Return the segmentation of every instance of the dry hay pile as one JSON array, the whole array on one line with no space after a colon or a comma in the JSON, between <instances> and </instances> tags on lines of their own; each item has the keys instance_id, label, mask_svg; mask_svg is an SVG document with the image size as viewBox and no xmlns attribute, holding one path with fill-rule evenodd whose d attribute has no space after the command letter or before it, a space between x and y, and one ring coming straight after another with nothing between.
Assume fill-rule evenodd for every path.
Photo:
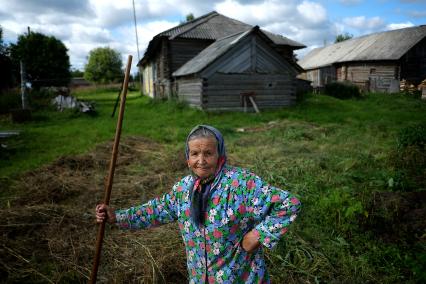
<instances>
[{"instance_id":1,"label":"dry hay pile","mask_svg":"<svg viewBox=\"0 0 426 284\"><path fill-rule=\"evenodd\" d=\"M20 178L12 190L18 194L9 200L10 206L1 209L0 233L0 279L5 282L34 283L87 282L91 271L94 254L97 227L94 222L94 209L96 204L103 199L105 179L111 154L112 142L98 146L92 153L74 157L64 157L47 166L28 173ZM122 231L107 226L98 275L98 283L179 283L186 282L186 264L184 248L175 223L154 229L134 232ZM185 162L183 153L177 153L153 142L139 137L129 137L121 141L111 200L110 204L119 207L127 207L134 204L138 204L169 190L177 178L185 174Z\"/></svg>"}]
</instances>

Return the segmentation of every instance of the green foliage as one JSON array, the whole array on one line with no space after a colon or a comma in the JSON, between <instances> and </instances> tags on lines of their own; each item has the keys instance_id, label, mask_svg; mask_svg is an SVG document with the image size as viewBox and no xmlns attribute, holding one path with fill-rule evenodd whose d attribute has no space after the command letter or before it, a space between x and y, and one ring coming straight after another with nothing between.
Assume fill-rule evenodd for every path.
<instances>
[{"instance_id":1,"label":"green foliage","mask_svg":"<svg viewBox=\"0 0 426 284\"><path fill-rule=\"evenodd\" d=\"M82 77L84 76L84 72L78 69L72 69L71 72L71 77L74 78L78 77Z\"/></svg>"},{"instance_id":2,"label":"green foliage","mask_svg":"<svg viewBox=\"0 0 426 284\"><path fill-rule=\"evenodd\" d=\"M422 283L424 279L424 247L407 242L407 236L401 235L397 243L384 241L381 235L364 226L374 213L386 221L393 221L384 215L390 212L371 212L368 206L373 199L374 193L390 190L389 179L394 177L394 166L388 156L396 147L395 137L410 125L423 125L426 106L423 102L401 95L371 94L362 100L340 100L329 96L319 95L307 96L303 102L291 108L263 111L261 115L241 113L207 113L188 107L177 101L152 100L133 91L128 97L123 127L123 137L136 135L146 137L160 143L168 150L160 154L181 157L184 140L189 130L196 124L205 123L217 126L226 137L228 155L231 164L250 168L269 182L298 195L303 203L302 211L294 225L275 250L266 252L269 270L275 283ZM81 100L96 101L98 116L92 117L65 112L60 113L49 110L34 113L34 121L21 125L22 133L17 139L13 153L0 160L0 184L6 185L18 175L64 156L74 155L92 150L99 143L113 140L117 118L110 118L117 94L117 89L81 90L75 94ZM405 149L412 147L418 139L404 138ZM7 129L14 129L14 125L4 119L0 124ZM411 177L405 174L405 180L410 181ZM71 137L79 137L69 143ZM243 132L235 131L243 127Z\"/></svg>"},{"instance_id":3,"label":"green foliage","mask_svg":"<svg viewBox=\"0 0 426 284\"><path fill-rule=\"evenodd\" d=\"M0 92L1 94L2 90L6 89L12 86L13 82L12 62L9 55L9 49L7 45L3 43L3 31L1 25L0 28L0 67L1 65L0 72Z\"/></svg>"},{"instance_id":4,"label":"green foliage","mask_svg":"<svg viewBox=\"0 0 426 284\"><path fill-rule=\"evenodd\" d=\"M90 51L88 62L85 67L84 78L89 81L102 84L121 81L123 76L121 56L119 52L115 50L108 47L100 47Z\"/></svg>"},{"instance_id":5,"label":"green foliage","mask_svg":"<svg viewBox=\"0 0 426 284\"><path fill-rule=\"evenodd\" d=\"M349 33L345 32L347 33L342 34L338 34L335 39L334 43L342 42L346 40L348 40L354 37L353 36L353 35Z\"/></svg>"},{"instance_id":6,"label":"green foliage","mask_svg":"<svg viewBox=\"0 0 426 284\"><path fill-rule=\"evenodd\" d=\"M325 88L324 92L328 95L336 98L343 99L357 98L361 97L360 89L356 86L347 82L344 83L340 82L333 82L326 85Z\"/></svg>"},{"instance_id":7,"label":"green foliage","mask_svg":"<svg viewBox=\"0 0 426 284\"><path fill-rule=\"evenodd\" d=\"M195 19L194 15L192 14L194 13L190 13L186 15L185 20L181 21L180 20L180 24L184 24L191 21Z\"/></svg>"},{"instance_id":8,"label":"green foliage","mask_svg":"<svg viewBox=\"0 0 426 284\"><path fill-rule=\"evenodd\" d=\"M37 89L43 86L60 86L67 85L70 79L70 66L69 57L67 53L67 49L61 41L52 36L47 36L43 34L35 32L31 32L27 34L20 35L16 44L11 44L11 56L14 66L16 77L19 79L20 61L24 63L27 79L31 82L33 87Z\"/></svg>"},{"instance_id":9,"label":"green foliage","mask_svg":"<svg viewBox=\"0 0 426 284\"><path fill-rule=\"evenodd\" d=\"M21 107L21 100L19 92L16 90L8 90L10 91L5 91L1 93L0 94L0 114L4 114L9 113L10 109L15 109Z\"/></svg>"},{"instance_id":10,"label":"green foliage","mask_svg":"<svg viewBox=\"0 0 426 284\"><path fill-rule=\"evenodd\" d=\"M3 30L1 26L0 27L0 54L5 54L6 52L7 47L4 43L3 38Z\"/></svg>"},{"instance_id":11,"label":"green foliage","mask_svg":"<svg viewBox=\"0 0 426 284\"><path fill-rule=\"evenodd\" d=\"M422 124L418 124L406 127L407 128L402 129L398 135L397 140L397 145L398 149L403 149L408 147L409 146L420 147L418 148L424 149L426 146L426 123L420 123Z\"/></svg>"},{"instance_id":12,"label":"green foliage","mask_svg":"<svg viewBox=\"0 0 426 284\"><path fill-rule=\"evenodd\" d=\"M396 149L390 153L389 159L394 168L394 175L390 178L389 182L394 190L415 191L422 188L426 188L426 182L425 178L426 172L426 124L423 122L403 128L398 134L396 144Z\"/></svg>"},{"instance_id":13,"label":"green foliage","mask_svg":"<svg viewBox=\"0 0 426 284\"><path fill-rule=\"evenodd\" d=\"M194 13L190 13L186 15L186 22L188 22L194 20L195 18L193 14Z\"/></svg>"}]
</instances>

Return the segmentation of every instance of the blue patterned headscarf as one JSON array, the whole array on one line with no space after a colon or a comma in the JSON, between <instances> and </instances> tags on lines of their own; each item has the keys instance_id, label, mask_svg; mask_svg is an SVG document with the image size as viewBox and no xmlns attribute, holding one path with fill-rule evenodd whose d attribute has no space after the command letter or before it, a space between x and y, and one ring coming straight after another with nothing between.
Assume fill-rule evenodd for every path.
<instances>
[{"instance_id":1,"label":"blue patterned headscarf","mask_svg":"<svg viewBox=\"0 0 426 284\"><path fill-rule=\"evenodd\" d=\"M200 129L204 129L213 134L217 141L218 153L219 156L216 171L214 177L210 177L210 181L203 183L199 177L192 173L193 177L193 182L192 187L190 192L191 200L191 216L194 222L198 226L204 223L204 219L206 212L207 205L211 190L215 188L220 181L222 177L222 170L226 162L226 153L223 136L217 129L211 126L205 125L196 125L190 132L186 140L186 145L185 149L186 159L189 160L189 145L188 143L191 137L196 131Z\"/></svg>"},{"instance_id":2,"label":"blue patterned headscarf","mask_svg":"<svg viewBox=\"0 0 426 284\"><path fill-rule=\"evenodd\" d=\"M222 157L226 160L226 153L223 136L222 135L219 130L211 126L207 125L198 125L192 129L188 135L186 141L186 145L185 152L187 161L189 158L189 147L188 143L190 138L194 132L198 130L203 128L207 130L213 134L216 138L217 141L219 158Z\"/></svg>"}]
</instances>

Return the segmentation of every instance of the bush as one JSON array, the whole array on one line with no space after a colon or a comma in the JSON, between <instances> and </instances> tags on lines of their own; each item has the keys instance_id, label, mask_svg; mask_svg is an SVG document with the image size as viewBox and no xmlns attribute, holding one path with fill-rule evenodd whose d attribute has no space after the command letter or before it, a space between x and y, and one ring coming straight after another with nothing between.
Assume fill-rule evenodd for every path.
<instances>
[{"instance_id":1,"label":"bush","mask_svg":"<svg viewBox=\"0 0 426 284\"><path fill-rule=\"evenodd\" d=\"M395 183L394 188L407 191L412 190L416 191L417 189L426 188L426 181L424 177L426 174L426 126L423 124L418 124L402 129L397 138L397 148L391 153L390 158L391 163L394 169L394 176L391 183Z\"/></svg>"},{"instance_id":2,"label":"bush","mask_svg":"<svg viewBox=\"0 0 426 284\"><path fill-rule=\"evenodd\" d=\"M21 98L18 90L14 91L11 90L3 93L0 93L0 114L4 114L9 113L11 109L15 109L21 107Z\"/></svg>"},{"instance_id":3,"label":"bush","mask_svg":"<svg viewBox=\"0 0 426 284\"><path fill-rule=\"evenodd\" d=\"M408 147L409 146L413 146L421 148L424 148L426 145L426 125L424 124L417 124L405 128L401 130L397 138L397 147L401 150Z\"/></svg>"},{"instance_id":4,"label":"bush","mask_svg":"<svg viewBox=\"0 0 426 284\"><path fill-rule=\"evenodd\" d=\"M324 92L325 94L336 98L343 99L357 98L361 97L360 89L356 86L347 82L344 83L340 82L333 82L326 85L325 86Z\"/></svg>"}]
</instances>

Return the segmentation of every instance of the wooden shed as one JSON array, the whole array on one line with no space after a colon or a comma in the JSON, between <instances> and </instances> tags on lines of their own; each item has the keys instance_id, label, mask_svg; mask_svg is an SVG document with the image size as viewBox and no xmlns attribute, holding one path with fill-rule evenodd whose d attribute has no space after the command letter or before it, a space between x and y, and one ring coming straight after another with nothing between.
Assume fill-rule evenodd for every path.
<instances>
[{"instance_id":1,"label":"wooden shed","mask_svg":"<svg viewBox=\"0 0 426 284\"><path fill-rule=\"evenodd\" d=\"M349 81L357 85L361 88L370 91L399 92L399 82L404 79L416 85L426 78L426 25L377 33L355 38L321 48L314 49L298 62L306 71L299 77L312 81L313 87L323 87L326 83L334 81Z\"/></svg>"},{"instance_id":2,"label":"wooden shed","mask_svg":"<svg viewBox=\"0 0 426 284\"><path fill-rule=\"evenodd\" d=\"M187 102L191 105L206 110L232 110L243 111L246 105L249 109L257 106L260 109L286 106L294 104L296 99L295 90L297 81L296 76L302 70L293 60L285 59L274 47L274 43L260 28L256 26L244 32L225 37L216 41L172 74L176 78L178 98Z\"/></svg>"},{"instance_id":3,"label":"wooden shed","mask_svg":"<svg viewBox=\"0 0 426 284\"><path fill-rule=\"evenodd\" d=\"M143 92L151 97L158 98L167 98L175 95L177 91L175 82L175 79L172 74L194 57L217 40L227 36L246 31L252 28L253 26L225 16L214 11L190 21L181 24L157 35L150 41L143 58L139 61L138 65L143 76ZM306 47L304 45L282 36L265 31L262 32L273 42L275 50L282 56L290 60L294 60L293 50Z\"/></svg>"}]
</instances>

